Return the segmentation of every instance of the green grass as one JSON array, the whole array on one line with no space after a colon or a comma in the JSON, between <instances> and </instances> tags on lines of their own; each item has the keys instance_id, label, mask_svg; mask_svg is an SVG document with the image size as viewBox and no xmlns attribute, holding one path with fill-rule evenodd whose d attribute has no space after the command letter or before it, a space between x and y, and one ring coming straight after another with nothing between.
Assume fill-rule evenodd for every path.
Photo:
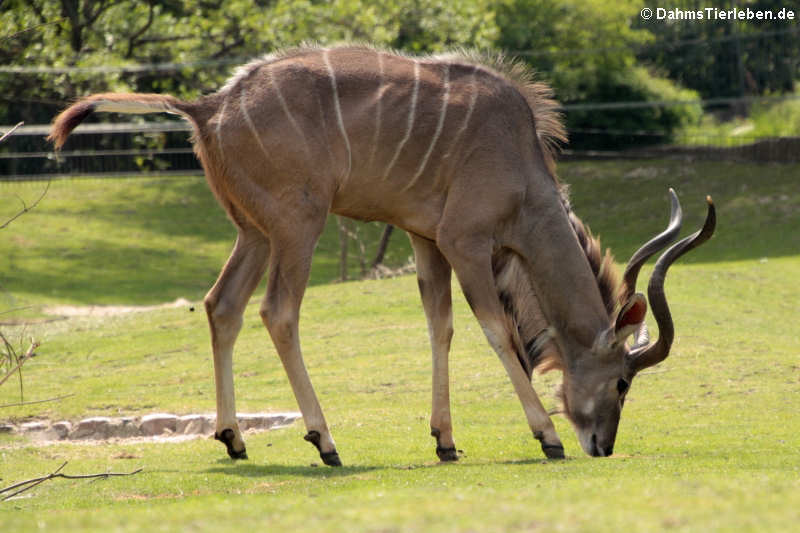
<instances>
[{"instance_id":1,"label":"green grass","mask_svg":"<svg viewBox=\"0 0 800 533\"><path fill-rule=\"evenodd\" d=\"M0 232L0 305L7 307L37 306L47 304L157 304L183 297L198 301L213 284L235 241L236 231L213 197L202 177L186 178L162 178L65 180L53 182L40 205ZM331 218L318 247L310 284L327 283L339 277L339 240L335 221ZM0 221L22 208L22 201L31 204L43 191L47 184L34 182L16 183L0 182ZM412 254L407 237L397 232L385 262L391 266L403 265ZM360 232L367 247L367 261L371 260L383 225L360 224ZM350 276L358 276L357 245L350 243Z\"/></svg>"},{"instance_id":2,"label":"green grass","mask_svg":"<svg viewBox=\"0 0 800 533\"><path fill-rule=\"evenodd\" d=\"M235 231L201 178L143 178L126 180L109 179L55 181L39 206L0 232L0 307L10 308L56 304L157 304L178 299L200 300L213 283L235 240ZM670 161L655 163L632 162L578 163L560 165L561 178L572 185L572 200L576 211L621 259L628 258L637 245L663 226L668 213L667 186L676 188L685 206L687 225L702 223L705 194L712 194L720 208L720 229L713 243L685 258L689 263L793 255L800 251L800 236L796 230L800 192L796 184L800 173L796 166ZM338 235L335 223L331 220L317 248L310 285L330 282L338 277ZM43 183L0 183L0 220L18 211L21 198L29 204L43 191ZM393 236L387 259L391 266L403 265L412 254L406 237L398 232ZM377 224L360 225L370 258L382 227ZM351 243L351 275L357 275L355 243Z\"/></svg>"},{"instance_id":3,"label":"green grass","mask_svg":"<svg viewBox=\"0 0 800 533\"><path fill-rule=\"evenodd\" d=\"M7 531L211 530L253 528L281 531L655 531L787 531L800 520L800 373L798 317L800 262L797 232L800 222L796 167L657 162L562 165L561 176L572 184L575 209L625 259L642 239L663 225L667 216L666 186L678 189L687 215L684 234L702 221L705 193L713 193L719 209L718 235L671 269L666 288L675 317L677 336L670 359L635 380L627 401L613 458L585 458L567 421L553 417L570 459L559 462L545 462L505 374L460 295L455 299L455 334L451 360L453 414L457 446L465 452L458 464L437 465L428 431L430 372L427 332L413 277L310 287L303 308L301 328L306 360L345 465L341 470L322 467L313 447L302 441L303 425L246 437L250 461L237 463L228 460L221 445L209 439L177 444L34 445L19 437L0 436L0 486L48 473L68 459L67 473L121 472L145 467L137 476L99 481L52 480L32 491L29 498L0 503L0 529ZM204 313L180 308L107 318L85 318L26 326L44 344L25 372L25 396L29 401L74 392L64 401L0 409L0 419L128 414L162 411L180 413L214 411L213 386L207 328ZM235 359L238 410L295 409L288 383L259 318L255 299L248 308ZM153 303L159 293L145 286L152 300L114 291L113 275L133 276L165 286L182 277L167 269L160 280L139 263L134 270L94 271L107 303ZM230 233L212 239L208 226L177 240L174 267L187 269L229 241ZM15 298L35 303L91 301L92 287L69 289L57 298L33 283L5 286ZM32 261L64 273L61 255L50 259L40 243L14 253L20 269ZM142 222L99 221L88 212L81 224L94 227L110 242L125 242L118 228L141 227ZM559 375L536 376L533 383L548 408L556 407L552 389ZM109 197L124 195L125 184L68 181L78 199L82 187L109 187ZM1 233L3 248L33 232L33 213L19 220L14 238ZM180 296L201 297L204 280L183 280L197 292L170 292L162 300ZM19 400L17 387L0 387L0 405ZM174 230L152 228L138 241L163 237L162 247ZM166 198L192 181L160 182ZM93 232L81 227L67 244L74 247ZM62 214L77 209L64 201ZM50 217L44 202L39 217ZM3 328L16 335L23 328ZM85 262L102 263L88 254ZM21 192L37 190L20 184Z\"/></svg>"}]
</instances>

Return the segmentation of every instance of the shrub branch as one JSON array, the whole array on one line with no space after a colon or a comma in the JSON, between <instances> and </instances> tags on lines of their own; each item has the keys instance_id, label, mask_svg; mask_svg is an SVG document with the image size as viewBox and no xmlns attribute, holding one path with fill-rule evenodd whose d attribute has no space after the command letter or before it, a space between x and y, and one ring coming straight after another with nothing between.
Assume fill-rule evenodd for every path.
<instances>
[{"instance_id":1,"label":"shrub branch","mask_svg":"<svg viewBox=\"0 0 800 533\"><path fill-rule=\"evenodd\" d=\"M22 209L17 213L0 226L0 229L4 229L13 221L36 207L48 192L51 183L52 182L48 181L46 186L39 197L29 206L20 198L21 203L22 201Z\"/></svg>"},{"instance_id":2,"label":"shrub branch","mask_svg":"<svg viewBox=\"0 0 800 533\"><path fill-rule=\"evenodd\" d=\"M35 356L35 351L40 345L40 343L32 340L28 349L21 357L17 359L17 363L15 367L9 370L0 380L0 386L4 384L14 373L21 369L24 363ZM6 346L6 349L10 351L13 357L13 347L3 334L0 331L0 337Z\"/></svg>"},{"instance_id":3,"label":"shrub branch","mask_svg":"<svg viewBox=\"0 0 800 533\"><path fill-rule=\"evenodd\" d=\"M0 136L0 143L2 142L12 134L16 130L24 124L24 122L20 122L17 124L4 134L1 135L3 136Z\"/></svg>"}]
</instances>

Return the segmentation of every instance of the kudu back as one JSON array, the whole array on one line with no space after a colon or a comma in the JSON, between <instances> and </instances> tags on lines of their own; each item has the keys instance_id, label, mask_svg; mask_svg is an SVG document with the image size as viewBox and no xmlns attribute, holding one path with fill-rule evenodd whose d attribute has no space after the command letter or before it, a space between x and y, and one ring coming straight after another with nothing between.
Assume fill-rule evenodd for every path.
<instances>
[{"instance_id":1,"label":"kudu back","mask_svg":"<svg viewBox=\"0 0 800 533\"><path fill-rule=\"evenodd\" d=\"M432 346L433 372L431 427L440 460L457 460L449 403L448 354L452 335L451 272L455 271L467 301L506 370L522 404L528 423L548 458L564 457L563 445L530 382L533 369L562 369L564 411L575 427L583 449L592 456L612 454L622 403L635 373L667 357L674 332L663 289L665 271L677 257L708 239L715 228L712 202L703 229L672 246L660 257L650 281L648 296L662 334L651 344L643 325L647 302L634 288L640 265L675 239L680 228L681 210L673 192L670 227L635 253L620 286L612 272L612 261L571 210L566 195L556 178L551 149L566 137L548 87L533 81L527 69L501 58L483 60L466 54L419 58L363 47L307 48L276 53L242 66L221 90L192 102L157 94L96 94L78 101L55 118L50 137L59 149L76 126L94 112L176 113L193 125L195 148L212 191L237 228L238 236L231 255L205 301L211 333L217 400L216 438L224 443L231 458L246 458L245 446L236 419L232 366L233 345L241 327L243 309L265 272L269 283L259 311L287 373L307 429L305 439L314 444L326 465L342 464L302 359L298 331L299 309L308 279L312 254L329 212L357 219L389 222L408 232L415 254L419 286ZM636 332L636 342L628 347L626 339Z\"/></svg>"}]
</instances>

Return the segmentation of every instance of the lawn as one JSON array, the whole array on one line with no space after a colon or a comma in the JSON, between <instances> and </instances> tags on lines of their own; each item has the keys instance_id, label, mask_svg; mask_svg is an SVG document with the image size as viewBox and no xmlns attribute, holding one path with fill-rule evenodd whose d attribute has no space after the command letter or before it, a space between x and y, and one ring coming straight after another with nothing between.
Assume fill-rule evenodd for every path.
<instances>
[{"instance_id":1,"label":"lawn","mask_svg":"<svg viewBox=\"0 0 800 533\"><path fill-rule=\"evenodd\" d=\"M0 260L0 305L15 307L48 304L158 304L181 297L199 301L213 283L232 248L237 233L200 176L174 178L92 179L60 180L51 183L40 206L0 233L0 245L4 252ZM311 285L330 282L339 277L339 238L336 224L332 217L318 246ZM47 187L45 182L0 183L0 220L33 203ZM386 259L390 266L402 266L412 254L408 239L398 231ZM382 228L380 223L358 225L368 261L372 259ZM358 277L358 243L353 240L350 244L350 277Z\"/></svg>"},{"instance_id":2,"label":"lawn","mask_svg":"<svg viewBox=\"0 0 800 533\"><path fill-rule=\"evenodd\" d=\"M37 445L18 437L0 436L0 486L45 474L69 460L65 473L126 472L142 467L140 475L104 480L52 480L27 493L29 497L0 503L0 528L4 531L214 530L249 527L279 531L654 531L786 531L800 521L800 335L795 321L800 311L800 251L800 173L796 167L663 161L562 164L561 177L572 185L573 207L623 260L667 219L667 186L678 190L686 213L685 234L702 221L705 194L713 194L719 210L718 235L672 268L666 286L678 332L670 359L636 379L629 394L613 458L585 458L566 420L553 416L569 455L566 461L546 462L529 431L511 385L457 291L451 371L455 438L464 453L457 464L438 465L428 432L430 368L426 326L413 276L339 284L325 283L336 276L336 233L333 225L321 244L300 322L306 360L345 465L341 470L321 466L314 448L302 441L303 424L246 437L250 461L233 463L218 443L206 439L170 444ZM0 409L0 420L173 412L179 414L214 410L213 384L205 313L188 305L142 313L44 322L43 306L65 303L153 304L185 297L197 304L223 261L235 235L199 180L57 181L39 207L0 233L0 278L8 303L35 308L2 316L7 323L27 318L28 325L2 326L9 335L34 335L44 343L24 374L26 401L73 393L63 401ZM296 408L287 381L257 314L257 297L248 307L235 361L238 407L241 412ZM40 184L0 185L0 214L38 194ZM533 378L547 408L554 408L555 373ZM0 405L20 401L16 382L0 387ZM393 260L403 262L409 251L404 236L394 236Z\"/></svg>"}]
</instances>

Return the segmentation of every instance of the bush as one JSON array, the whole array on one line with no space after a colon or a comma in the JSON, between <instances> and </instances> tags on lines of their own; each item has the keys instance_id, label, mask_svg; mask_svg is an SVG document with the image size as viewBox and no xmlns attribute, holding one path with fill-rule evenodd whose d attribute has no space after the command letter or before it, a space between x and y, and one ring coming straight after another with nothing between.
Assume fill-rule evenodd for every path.
<instances>
[{"instance_id":1,"label":"bush","mask_svg":"<svg viewBox=\"0 0 800 533\"><path fill-rule=\"evenodd\" d=\"M668 80L649 74L645 69L637 67L635 51L654 39L650 31L630 25L630 21L638 19L643 2L634 0L500 0L496 7L496 21L501 33L496 45L504 50L516 51L553 86L557 99L567 107L566 116L570 139L569 147L576 149L616 149L671 140L679 129L697 120L701 112L698 104L656 107L646 106L631 108L581 109L577 105L618 102L697 101L697 94L681 89ZM632 131L660 132L658 135L630 135Z\"/></svg>"},{"instance_id":2,"label":"bush","mask_svg":"<svg viewBox=\"0 0 800 533\"><path fill-rule=\"evenodd\" d=\"M651 74L643 67L630 67L594 79L592 86L585 89L586 97L584 102L593 104L607 102L641 102L642 106L592 109L570 108L567 103L566 123L570 134L570 149L620 149L629 147L670 142L683 129L699 122L703 112L699 96L695 91L682 88L671 81Z\"/></svg>"},{"instance_id":3,"label":"bush","mask_svg":"<svg viewBox=\"0 0 800 533\"><path fill-rule=\"evenodd\" d=\"M759 139L783 137L800 137L800 85L795 93L787 95L785 100L778 100L757 102L750 106L747 116L730 118L729 114L715 113L707 113L700 122L685 129L676 140L681 144L734 145L745 144Z\"/></svg>"}]
</instances>

